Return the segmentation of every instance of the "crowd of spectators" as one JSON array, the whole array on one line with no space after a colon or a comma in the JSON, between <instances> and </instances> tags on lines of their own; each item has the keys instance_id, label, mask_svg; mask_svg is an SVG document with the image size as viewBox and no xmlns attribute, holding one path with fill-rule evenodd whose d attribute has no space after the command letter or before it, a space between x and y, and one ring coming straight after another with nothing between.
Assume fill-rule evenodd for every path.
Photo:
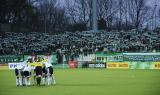
<instances>
[{"instance_id":1,"label":"crowd of spectators","mask_svg":"<svg viewBox=\"0 0 160 95\"><path fill-rule=\"evenodd\" d=\"M131 30L129 31L111 31L109 32L105 31L91 32L93 31L73 32L67 32L56 34L46 33L32 32L26 33L6 32L0 35L0 54L2 55L15 54L24 54L28 53L29 54L33 52L36 53L44 53L48 52L49 53L54 52L59 49L63 51L67 51L70 53L79 52L77 53L88 52L104 51L109 52L146 52L159 51L160 49L160 36L159 31L139 31Z\"/></svg>"}]
</instances>

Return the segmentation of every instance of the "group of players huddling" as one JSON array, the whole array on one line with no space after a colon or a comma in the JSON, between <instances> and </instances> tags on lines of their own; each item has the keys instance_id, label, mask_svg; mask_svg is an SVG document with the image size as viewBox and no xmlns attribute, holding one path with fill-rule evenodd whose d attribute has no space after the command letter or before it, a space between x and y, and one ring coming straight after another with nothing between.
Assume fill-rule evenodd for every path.
<instances>
[{"instance_id":1,"label":"group of players huddling","mask_svg":"<svg viewBox=\"0 0 160 95\"><path fill-rule=\"evenodd\" d=\"M16 81L16 85L19 86L23 86L38 85L36 86L45 85L51 85L56 84L55 77L54 77L52 64L50 63L48 59L45 59L41 57L39 57L33 60L30 57L27 62L24 62L24 64L20 66L15 69Z\"/></svg>"}]
</instances>

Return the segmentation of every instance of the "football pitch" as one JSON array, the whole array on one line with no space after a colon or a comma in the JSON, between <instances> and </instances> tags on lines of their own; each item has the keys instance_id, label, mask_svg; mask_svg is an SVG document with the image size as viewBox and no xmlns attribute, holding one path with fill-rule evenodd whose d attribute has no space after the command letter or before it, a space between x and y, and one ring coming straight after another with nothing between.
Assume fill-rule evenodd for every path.
<instances>
[{"instance_id":1,"label":"football pitch","mask_svg":"<svg viewBox=\"0 0 160 95\"><path fill-rule=\"evenodd\" d=\"M57 84L52 86L43 86L37 87L38 86L23 87L16 87L15 82L15 80L14 71L10 70L6 70L2 69L4 70L0 70L0 95L160 95L160 70L117 70L97 69L55 69L55 73L56 79Z\"/></svg>"}]
</instances>

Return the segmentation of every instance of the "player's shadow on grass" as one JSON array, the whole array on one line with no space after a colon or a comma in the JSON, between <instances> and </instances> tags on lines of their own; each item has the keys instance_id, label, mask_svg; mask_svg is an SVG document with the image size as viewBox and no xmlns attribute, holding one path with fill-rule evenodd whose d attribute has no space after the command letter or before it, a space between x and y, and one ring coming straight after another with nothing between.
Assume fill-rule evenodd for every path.
<instances>
[{"instance_id":1,"label":"player's shadow on grass","mask_svg":"<svg viewBox=\"0 0 160 95\"><path fill-rule=\"evenodd\" d=\"M96 84L92 83L94 84L88 83L84 83L86 84L57 84L57 86L109 86L106 84Z\"/></svg>"}]
</instances>

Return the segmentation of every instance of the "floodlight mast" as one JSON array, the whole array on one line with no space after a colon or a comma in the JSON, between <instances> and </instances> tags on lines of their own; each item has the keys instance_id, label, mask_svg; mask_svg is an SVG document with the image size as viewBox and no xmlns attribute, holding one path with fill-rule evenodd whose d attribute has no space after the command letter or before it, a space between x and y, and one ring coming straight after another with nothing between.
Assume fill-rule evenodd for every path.
<instances>
[{"instance_id":1,"label":"floodlight mast","mask_svg":"<svg viewBox=\"0 0 160 95\"><path fill-rule=\"evenodd\" d=\"M93 0L92 5L93 10L92 8L93 12L92 10L93 14L92 12L93 15L92 22L93 25L92 28L93 32L97 32L97 0Z\"/></svg>"}]
</instances>

